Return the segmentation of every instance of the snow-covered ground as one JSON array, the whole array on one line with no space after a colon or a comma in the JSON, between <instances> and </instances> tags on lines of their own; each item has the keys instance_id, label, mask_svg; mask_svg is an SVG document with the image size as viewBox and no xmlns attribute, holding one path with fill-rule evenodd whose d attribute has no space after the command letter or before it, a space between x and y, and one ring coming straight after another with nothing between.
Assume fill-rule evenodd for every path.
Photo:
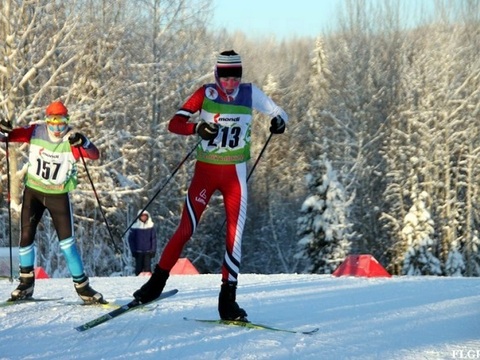
<instances>
[{"instance_id":1,"label":"snow-covered ground","mask_svg":"<svg viewBox=\"0 0 480 360\"><path fill-rule=\"evenodd\" d=\"M322 275L265 275L241 274L237 300L247 311L251 321L292 329L304 330L319 327L319 332L313 335L292 334L184 321L183 316L214 319L218 317L216 309L220 275L172 275L165 289L178 288L179 293L144 310L133 311L82 333L76 332L75 327L108 311L100 307L74 305L77 299L70 279L55 279L37 280L35 297L64 296L63 302L29 303L0 307L0 359L226 359L238 360L249 359L383 359L480 359L480 278L413 277L373 278L334 277ZM146 281L145 277L113 277L109 278L90 278L93 287L101 291L108 300L120 303L129 301L133 292ZM0 294L6 299L17 284L3 278L0 282Z\"/></svg>"}]
</instances>

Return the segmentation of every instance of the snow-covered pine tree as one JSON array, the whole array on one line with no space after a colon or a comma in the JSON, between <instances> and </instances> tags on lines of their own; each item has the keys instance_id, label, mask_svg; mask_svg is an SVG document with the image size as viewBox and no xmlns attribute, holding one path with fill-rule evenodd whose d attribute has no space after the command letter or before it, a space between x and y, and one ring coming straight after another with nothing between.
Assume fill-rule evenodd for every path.
<instances>
[{"instance_id":1,"label":"snow-covered pine tree","mask_svg":"<svg viewBox=\"0 0 480 360\"><path fill-rule=\"evenodd\" d=\"M296 257L306 260L307 264L305 271L312 273L320 273L329 274L333 272L347 256L351 246L351 225L348 221L348 207L350 203L343 187L337 178L337 174L332 168L330 161L324 155L321 160L317 160L312 163L311 171L307 176L307 185L311 193L304 202L301 208L302 216L297 219L298 227L297 233L301 238L298 243L300 250Z\"/></svg>"},{"instance_id":2,"label":"snow-covered pine tree","mask_svg":"<svg viewBox=\"0 0 480 360\"><path fill-rule=\"evenodd\" d=\"M455 241L451 243L451 248L448 254L447 260L445 264L445 269L446 275L451 276L462 276L465 269L465 262L463 256L459 250L458 243L459 242Z\"/></svg>"},{"instance_id":3,"label":"snow-covered pine tree","mask_svg":"<svg viewBox=\"0 0 480 360\"><path fill-rule=\"evenodd\" d=\"M424 191L414 198L414 202L404 219L404 225L402 230L402 234L407 245L407 250L405 254L403 266L403 274L408 275L442 275L440 260L435 255L435 242L433 237L434 233L434 223L426 204L429 198L427 193Z\"/></svg>"}]
</instances>

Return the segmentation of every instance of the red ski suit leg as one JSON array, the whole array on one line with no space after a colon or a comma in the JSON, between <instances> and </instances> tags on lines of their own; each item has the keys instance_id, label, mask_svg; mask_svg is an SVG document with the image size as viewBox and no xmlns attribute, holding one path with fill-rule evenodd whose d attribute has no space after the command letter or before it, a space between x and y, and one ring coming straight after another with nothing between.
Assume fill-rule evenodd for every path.
<instances>
[{"instance_id":1,"label":"red ski suit leg","mask_svg":"<svg viewBox=\"0 0 480 360\"><path fill-rule=\"evenodd\" d=\"M213 193L218 190L223 194L227 221L226 242L226 249L222 269L222 281L237 281L241 259L241 242L246 218L247 202L246 163L231 165L215 165L198 161L195 166L195 170L185 201L179 226L167 244L159 261L159 267L166 270L171 270L180 256L185 245L193 234L208 203Z\"/></svg>"}]
</instances>

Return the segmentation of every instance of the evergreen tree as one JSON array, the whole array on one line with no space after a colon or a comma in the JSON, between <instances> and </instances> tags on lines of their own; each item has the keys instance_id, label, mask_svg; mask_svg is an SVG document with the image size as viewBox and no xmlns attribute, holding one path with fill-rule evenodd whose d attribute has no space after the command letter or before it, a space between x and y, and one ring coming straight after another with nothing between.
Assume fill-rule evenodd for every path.
<instances>
[{"instance_id":1,"label":"evergreen tree","mask_svg":"<svg viewBox=\"0 0 480 360\"><path fill-rule=\"evenodd\" d=\"M442 275L439 259L434 255L435 243L433 239L434 231L434 223L428 210L426 204L429 195L425 192L421 192L416 198L412 206L404 219L404 226L402 230L402 236L404 237L408 247L404 258L403 271L404 275Z\"/></svg>"},{"instance_id":2,"label":"evergreen tree","mask_svg":"<svg viewBox=\"0 0 480 360\"><path fill-rule=\"evenodd\" d=\"M320 273L331 274L347 256L351 246L350 240L353 235L350 230L351 225L348 221L348 207L350 203L343 187L337 178L336 172L332 168L330 161L324 155L321 161L313 161L311 170L307 177L307 184L311 194L304 202L301 208L302 215L298 220L298 234L301 238L298 243L302 250L295 256L306 259L308 263L305 270L312 273Z\"/></svg>"},{"instance_id":3,"label":"evergreen tree","mask_svg":"<svg viewBox=\"0 0 480 360\"><path fill-rule=\"evenodd\" d=\"M448 257L445 266L445 271L447 275L452 276L462 276L465 269L465 262L463 257L460 251L459 252L457 241L452 242L452 247L448 255Z\"/></svg>"}]
</instances>

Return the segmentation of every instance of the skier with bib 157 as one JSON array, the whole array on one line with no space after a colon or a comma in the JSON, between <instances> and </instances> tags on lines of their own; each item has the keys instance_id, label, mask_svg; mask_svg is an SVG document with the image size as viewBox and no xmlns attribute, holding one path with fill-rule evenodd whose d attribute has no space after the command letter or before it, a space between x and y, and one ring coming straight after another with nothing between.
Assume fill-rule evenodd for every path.
<instances>
[{"instance_id":1,"label":"skier with bib 157","mask_svg":"<svg viewBox=\"0 0 480 360\"><path fill-rule=\"evenodd\" d=\"M194 232L213 193L218 190L223 196L227 222L225 252L222 268L222 282L218 302L218 309L220 317L225 320L238 320L247 321L247 312L236 303L237 281L241 259L241 244L247 209L247 162L250 158L252 112L256 110L272 117L270 131L274 134L284 133L288 117L284 110L275 104L274 101L252 83L241 83L242 73L241 56L231 49L218 55L214 71L215 83L203 85L190 96L169 122L169 131L182 135L199 135L202 139L198 146L194 173L187 194L179 226L167 244L151 277L139 290L135 291L133 295L138 302L145 303L156 299L162 292L171 270L180 256L185 245ZM198 123L190 122L189 118L199 111L200 120Z\"/></svg>"},{"instance_id":2,"label":"skier with bib 157","mask_svg":"<svg viewBox=\"0 0 480 360\"><path fill-rule=\"evenodd\" d=\"M77 170L76 163L80 156L94 160L99 159L99 152L95 145L84 135L74 131L69 125L69 112L62 102L57 101L50 104L46 109L45 122L34 123L28 126L14 129L9 121L1 120L0 125L0 131L6 135L0 136L0 141L29 143L28 162L21 212L21 235L19 247L20 276L20 284L11 294L11 301L32 298L35 282L34 263L35 259L34 246L36 230L45 210L48 210L57 233L61 250L65 258L70 273L73 279L75 289L80 298L86 303L105 303L102 294L94 290L89 284L89 280L84 271L83 263L76 246L74 231L73 216L69 193L77 187Z\"/></svg>"}]
</instances>

